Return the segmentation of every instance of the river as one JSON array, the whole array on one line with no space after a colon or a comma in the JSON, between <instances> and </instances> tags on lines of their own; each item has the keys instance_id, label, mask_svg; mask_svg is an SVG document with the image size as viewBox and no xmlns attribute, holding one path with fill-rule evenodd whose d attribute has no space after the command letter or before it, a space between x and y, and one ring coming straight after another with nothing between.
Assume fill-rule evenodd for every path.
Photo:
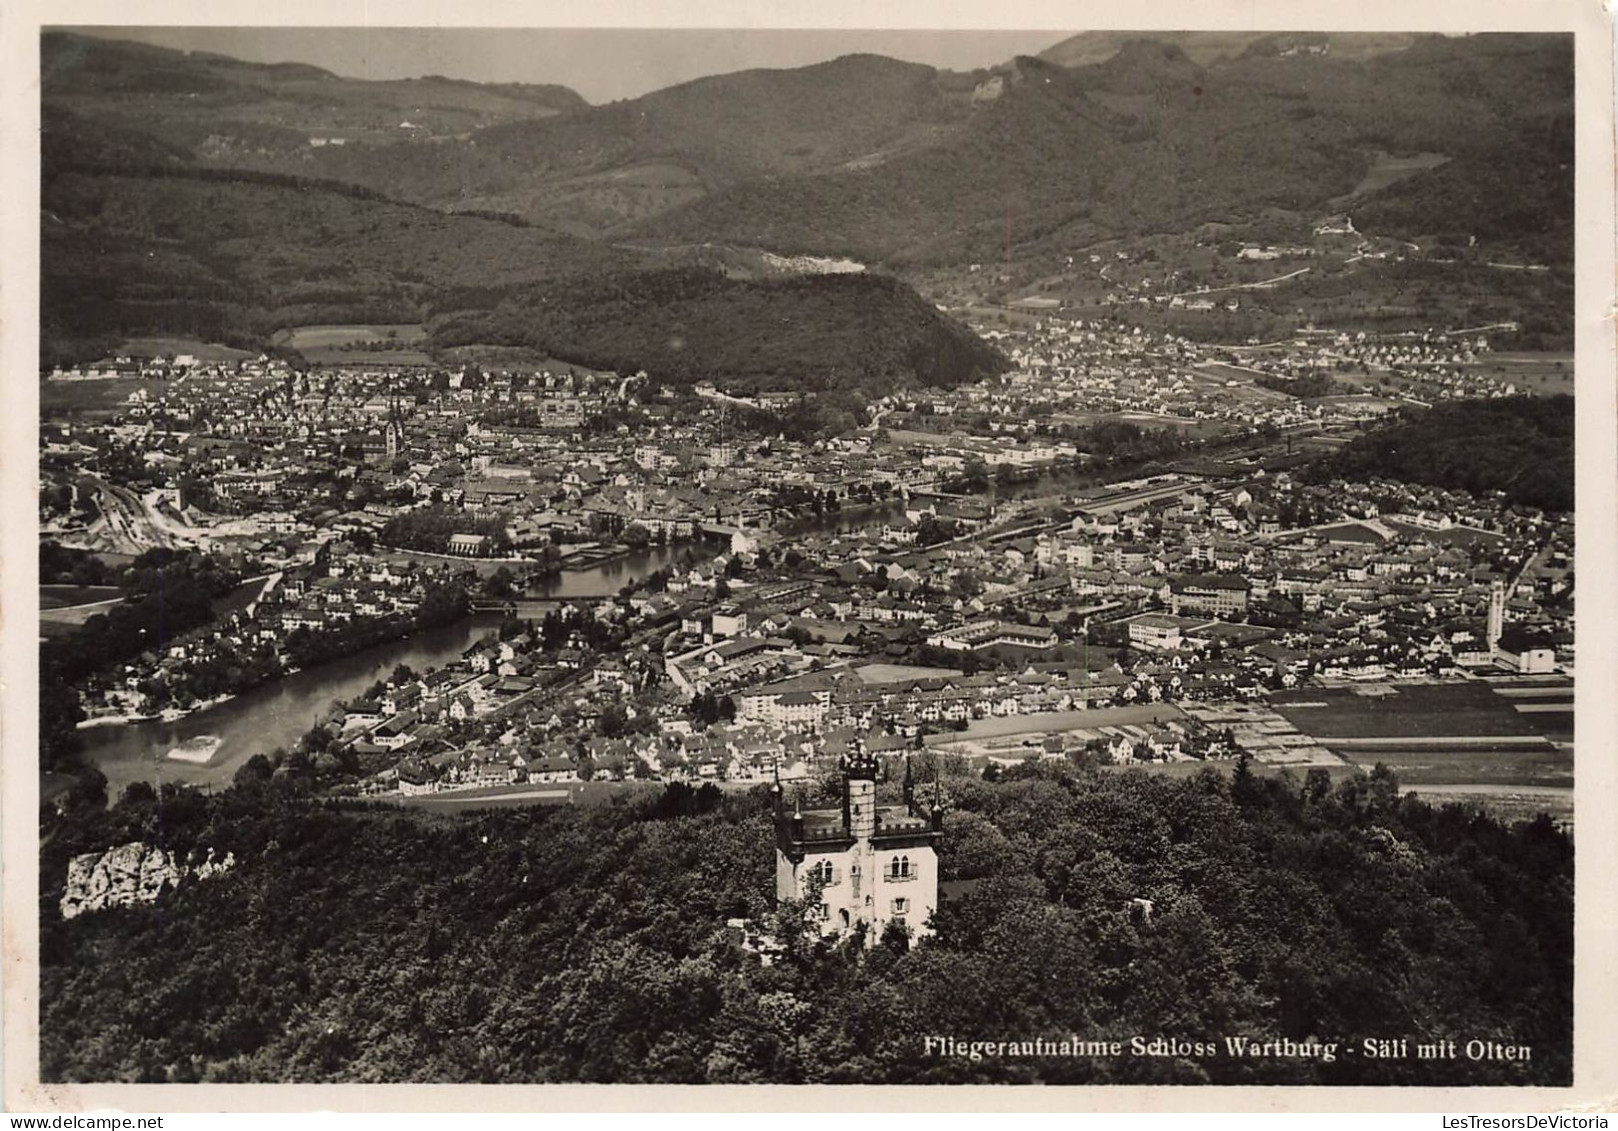
<instances>
[{"instance_id":1,"label":"river","mask_svg":"<svg viewBox=\"0 0 1618 1131\"><path fill-rule=\"evenodd\" d=\"M84 730L85 756L107 776L109 798L116 800L126 785L135 780L227 786L242 763L255 754L293 746L336 702L355 698L402 663L420 671L451 662L500 621L497 614L481 614L458 623L366 651L268 684L172 723L157 721ZM688 543L653 547L581 569L566 570L543 585L520 607L524 615L538 616L550 602L613 597L628 583L682 559L688 552L699 560L719 548ZM787 520L778 525L778 532L797 537L830 534L903 516L903 503L892 501L873 506ZM165 758L168 750L189 739L206 735L218 737L222 744L205 766ZM1051 482L1001 489L1001 497L1013 497L1051 489Z\"/></svg>"},{"instance_id":2,"label":"river","mask_svg":"<svg viewBox=\"0 0 1618 1131\"><path fill-rule=\"evenodd\" d=\"M228 785L237 769L255 753L268 753L278 747L291 748L337 701L355 698L402 663L418 671L450 662L498 624L499 615L483 614L288 676L171 723L158 721L85 729L85 755L107 778L109 799L115 800L130 781L179 782L197 785ZM185 740L202 735L217 736L222 744L206 766L166 759L167 751Z\"/></svg>"}]
</instances>

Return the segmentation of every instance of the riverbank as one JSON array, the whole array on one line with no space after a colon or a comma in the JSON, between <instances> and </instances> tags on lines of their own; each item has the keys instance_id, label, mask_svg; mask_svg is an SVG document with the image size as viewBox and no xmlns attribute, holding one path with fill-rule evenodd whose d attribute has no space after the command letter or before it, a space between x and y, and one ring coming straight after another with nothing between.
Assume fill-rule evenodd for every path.
<instances>
[{"instance_id":1,"label":"riverbank","mask_svg":"<svg viewBox=\"0 0 1618 1131\"><path fill-rule=\"evenodd\" d=\"M85 760L107 776L109 798L114 800L134 781L228 787L237 769L255 753L269 754L277 748L291 749L308 730L328 716L336 703L355 698L402 663L420 672L455 661L468 648L499 627L500 616L477 614L409 637L372 646L362 652L282 677L176 720L139 719L117 724L106 722L82 730ZM167 759L168 751L190 739L212 735L221 739L217 751L205 765Z\"/></svg>"}]
</instances>

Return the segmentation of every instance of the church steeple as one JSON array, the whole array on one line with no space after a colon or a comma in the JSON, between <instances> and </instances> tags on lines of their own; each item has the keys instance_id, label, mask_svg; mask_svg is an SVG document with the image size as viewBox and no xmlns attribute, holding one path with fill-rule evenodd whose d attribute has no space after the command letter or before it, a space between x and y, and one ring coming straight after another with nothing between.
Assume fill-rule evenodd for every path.
<instances>
[{"instance_id":1,"label":"church steeple","mask_svg":"<svg viewBox=\"0 0 1618 1131\"><path fill-rule=\"evenodd\" d=\"M387 456L390 461L398 458L403 450L404 442L403 418L396 395L390 395L389 413L385 427L385 444Z\"/></svg>"}]
</instances>

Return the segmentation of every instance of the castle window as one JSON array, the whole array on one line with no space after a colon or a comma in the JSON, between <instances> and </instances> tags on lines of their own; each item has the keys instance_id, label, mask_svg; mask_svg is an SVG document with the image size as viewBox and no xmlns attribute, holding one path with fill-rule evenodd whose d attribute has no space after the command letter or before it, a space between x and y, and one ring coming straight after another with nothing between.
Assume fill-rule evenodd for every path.
<instances>
[{"instance_id":1,"label":"castle window","mask_svg":"<svg viewBox=\"0 0 1618 1131\"><path fill-rule=\"evenodd\" d=\"M830 910L828 905L823 903L818 906L818 917L822 920L827 920L830 916Z\"/></svg>"},{"instance_id":2,"label":"castle window","mask_svg":"<svg viewBox=\"0 0 1618 1131\"><path fill-rule=\"evenodd\" d=\"M897 916L901 916L905 914L909 911L910 903L909 899L902 897L892 900L892 913Z\"/></svg>"},{"instance_id":3,"label":"castle window","mask_svg":"<svg viewBox=\"0 0 1618 1131\"><path fill-rule=\"evenodd\" d=\"M910 862L907 855L892 857L884 875L884 879L890 882L908 880L914 878L915 873L912 872Z\"/></svg>"},{"instance_id":4,"label":"castle window","mask_svg":"<svg viewBox=\"0 0 1618 1131\"><path fill-rule=\"evenodd\" d=\"M830 886L834 881L834 869L830 861L824 860L813 866L810 872L810 878Z\"/></svg>"}]
</instances>

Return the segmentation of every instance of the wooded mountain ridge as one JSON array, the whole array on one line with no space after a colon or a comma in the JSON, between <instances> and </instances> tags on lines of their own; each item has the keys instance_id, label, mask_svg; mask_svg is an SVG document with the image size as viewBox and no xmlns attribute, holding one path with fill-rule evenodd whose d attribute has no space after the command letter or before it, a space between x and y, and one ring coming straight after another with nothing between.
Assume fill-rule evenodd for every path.
<instances>
[{"instance_id":1,"label":"wooded mountain ridge","mask_svg":"<svg viewBox=\"0 0 1618 1131\"><path fill-rule=\"evenodd\" d=\"M1572 258L1572 40L1550 35L1368 37L1333 36L1329 56L1283 53L1298 37L1261 36L1224 45L1216 33L1107 33L1102 60L1086 34L1044 53L963 74L866 54L805 67L715 75L598 108L548 88L494 88L421 79L457 116L453 128L390 128L332 144L298 114L322 123L345 107L422 102L423 87L304 76L308 68L256 68L134 45L48 36L44 100L163 140L203 166L251 168L354 183L439 209L507 212L572 233L624 240L723 241L790 253L844 254L890 264L977 261L1006 251L1008 212L1013 251L1082 246L1099 239L1257 217L1267 209L1335 211L1381 154L1442 153L1446 164L1371 190L1352 202L1398 237L1476 238L1562 265Z\"/></svg>"}]
</instances>

